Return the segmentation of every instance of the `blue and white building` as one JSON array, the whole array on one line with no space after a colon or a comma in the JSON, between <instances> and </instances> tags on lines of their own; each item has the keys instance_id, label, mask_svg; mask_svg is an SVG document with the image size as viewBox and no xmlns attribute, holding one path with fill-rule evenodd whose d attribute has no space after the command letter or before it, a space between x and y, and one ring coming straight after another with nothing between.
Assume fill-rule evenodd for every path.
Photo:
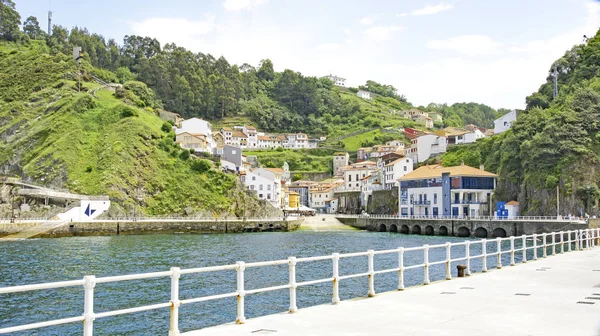
<instances>
[{"instance_id":1,"label":"blue and white building","mask_svg":"<svg viewBox=\"0 0 600 336\"><path fill-rule=\"evenodd\" d=\"M495 189L497 175L483 170L464 165L452 167L444 167L440 165L428 165L419 168L399 179L400 186L399 209L400 215L407 216L418 216L439 217L443 216L464 217L470 217L489 216L491 199Z\"/></svg>"}]
</instances>

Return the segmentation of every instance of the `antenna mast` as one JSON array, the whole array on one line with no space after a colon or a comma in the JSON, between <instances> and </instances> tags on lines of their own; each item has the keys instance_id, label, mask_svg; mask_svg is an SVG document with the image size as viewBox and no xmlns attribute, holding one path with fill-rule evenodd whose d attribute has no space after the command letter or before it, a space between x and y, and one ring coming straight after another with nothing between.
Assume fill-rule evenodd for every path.
<instances>
[{"instance_id":1,"label":"antenna mast","mask_svg":"<svg viewBox=\"0 0 600 336\"><path fill-rule=\"evenodd\" d=\"M557 97L558 95L558 74L557 65L558 64L554 63L554 97Z\"/></svg>"},{"instance_id":2,"label":"antenna mast","mask_svg":"<svg viewBox=\"0 0 600 336\"><path fill-rule=\"evenodd\" d=\"M48 20L48 35L51 35L52 31L52 17L51 4L51 0L49 2Z\"/></svg>"}]
</instances>

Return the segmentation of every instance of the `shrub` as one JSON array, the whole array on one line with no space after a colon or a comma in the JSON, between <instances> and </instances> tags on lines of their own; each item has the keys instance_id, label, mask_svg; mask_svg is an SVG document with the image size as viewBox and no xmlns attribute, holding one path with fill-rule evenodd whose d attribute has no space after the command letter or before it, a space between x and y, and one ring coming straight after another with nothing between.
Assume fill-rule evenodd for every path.
<instances>
[{"instance_id":1,"label":"shrub","mask_svg":"<svg viewBox=\"0 0 600 336\"><path fill-rule=\"evenodd\" d=\"M195 160L192 164L192 170L197 171L195 172L203 173L209 171L211 168L211 161L205 159L201 159L199 160Z\"/></svg>"},{"instance_id":2,"label":"shrub","mask_svg":"<svg viewBox=\"0 0 600 336\"><path fill-rule=\"evenodd\" d=\"M165 121L161 127L161 130L166 133L169 133L172 129L172 127L170 123L166 122Z\"/></svg>"},{"instance_id":3,"label":"shrub","mask_svg":"<svg viewBox=\"0 0 600 336\"><path fill-rule=\"evenodd\" d=\"M121 109L121 117L123 118L134 117L138 116L138 111L135 109L129 106L123 105Z\"/></svg>"},{"instance_id":4,"label":"shrub","mask_svg":"<svg viewBox=\"0 0 600 336\"><path fill-rule=\"evenodd\" d=\"M275 150L278 152L283 152L284 150L284 148L280 147L279 147Z\"/></svg>"},{"instance_id":5,"label":"shrub","mask_svg":"<svg viewBox=\"0 0 600 336\"><path fill-rule=\"evenodd\" d=\"M180 153L179 158L185 161L187 161L190 157L190 151L186 150L184 150Z\"/></svg>"}]
</instances>

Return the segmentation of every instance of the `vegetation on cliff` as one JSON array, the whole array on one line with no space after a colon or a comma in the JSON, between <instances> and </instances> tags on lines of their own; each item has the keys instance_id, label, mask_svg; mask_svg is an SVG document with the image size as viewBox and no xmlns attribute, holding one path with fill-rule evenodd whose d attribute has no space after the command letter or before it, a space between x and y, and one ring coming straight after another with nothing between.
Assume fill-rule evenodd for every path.
<instances>
[{"instance_id":1,"label":"vegetation on cliff","mask_svg":"<svg viewBox=\"0 0 600 336\"><path fill-rule=\"evenodd\" d=\"M551 74L554 68L550 69L547 81L534 93L526 99L527 109L521 112L511 130L468 146L454 147L443 157L444 165L456 165L462 161L473 166L485 165L486 169L498 173L500 177L497 193L497 200L519 199L524 214L556 214L556 187L559 189L562 214L587 212L588 193L593 214L598 214L597 201L600 194L598 187L600 180L600 64L600 32L584 44L575 46L557 61L559 76L559 95L555 98L553 94L553 78Z\"/></svg>"}]
</instances>

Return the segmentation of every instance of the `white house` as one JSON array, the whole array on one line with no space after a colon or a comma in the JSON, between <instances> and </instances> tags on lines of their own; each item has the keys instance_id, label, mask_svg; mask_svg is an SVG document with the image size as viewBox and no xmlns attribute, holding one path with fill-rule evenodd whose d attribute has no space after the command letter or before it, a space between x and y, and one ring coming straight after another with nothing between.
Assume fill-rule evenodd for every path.
<instances>
[{"instance_id":1,"label":"white house","mask_svg":"<svg viewBox=\"0 0 600 336\"><path fill-rule=\"evenodd\" d=\"M514 110L510 112L499 118L494 121L494 134L499 134L506 131L511 128L512 124L517 120L517 114L516 110Z\"/></svg>"},{"instance_id":2,"label":"white house","mask_svg":"<svg viewBox=\"0 0 600 336\"><path fill-rule=\"evenodd\" d=\"M278 208L280 207L283 190L282 187L282 177L285 172L283 169L277 168L258 168L246 170L246 173L244 182L248 191L255 191L257 196L261 200L267 200L274 206Z\"/></svg>"},{"instance_id":3,"label":"white house","mask_svg":"<svg viewBox=\"0 0 600 336\"><path fill-rule=\"evenodd\" d=\"M369 161L365 161L361 162L355 163L343 168L344 174L345 191L361 191L361 179L369 175L374 171L377 170L377 163Z\"/></svg>"},{"instance_id":4,"label":"white house","mask_svg":"<svg viewBox=\"0 0 600 336\"><path fill-rule=\"evenodd\" d=\"M329 74L331 75L325 76L322 78L326 78L332 81L334 85L342 87L346 87L346 79L333 75Z\"/></svg>"},{"instance_id":5,"label":"white house","mask_svg":"<svg viewBox=\"0 0 600 336\"><path fill-rule=\"evenodd\" d=\"M424 134L426 135L419 136L411 140L411 147L407 151L407 156L411 158L415 163L423 162L432 157L446 152L447 146L447 140L445 136L440 136L433 134Z\"/></svg>"},{"instance_id":6,"label":"white house","mask_svg":"<svg viewBox=\"0 0 600 336\"><path fill-rule=\"evenodd\" d=\"M452 167L444 167L440 165L423 166L400 178L399 207L401 216L428 216L435 217L442 216L467 217L490 216L490 200L495 188L497 175L475 168L463 165Z\"/></svg>"},{"instance_id":7,"label":"white house","mask_svg":"<svg viewBox=\"0 0 600 336\"><path fill-rule=\"evenodd\" d=\"M384 185L383 183L385 189L390 189L396 185L398 179L407 174L413 171L413 160L405 157L406 158L400 158L396 160L385 165L383 170L384 181Z\"/></svg>"},{"instance_id":8,"label":"white house","mask_svg":"<svg viewBox=\"0 0 600 336\"><path fill-rule=\"evenodd\" d=\"M343 168L347 166L348 166L349 160L349 154L346 152L335 152L333 156L333 172L334 176L342 176L343 174Z\"/></svg>"},{"instance_id":9,"label":"white house","mask_svg":"<svg viewBox=\"0 0 600 336\"><path fill-rule=\"evenodd\" d=\"M357 96L363 99L369 100L373 100L371 92L363 90L359 90L357 93Z\"/></svg>"},{"instance_id":10,"label":"white house","mask_svg":"<svg viewBox=\"0 0 600 336\"><path fill-rule=\"evenodd\" d=\"M325 213L334 213L337 209L337 198L333 197L336 190L343 187L343 182L332 182L330 183L322 183L312 187L309 190L309 207L315 209L320 212Z\"/></svg>"},{"instance_id":11,"label":"white house","mask_svg":"<svg viewBox=\"0 0 600 336\"><path fill-rule=\"evenodd\" d=\"M212 153L216 145L212 135L211 124L207 121L193 117L195 118L188 119L181 122L179 128L175 128L176 135L187 133L195 135L204 135L208 144L209 152Z\"/></svg>"}]
</instances>

